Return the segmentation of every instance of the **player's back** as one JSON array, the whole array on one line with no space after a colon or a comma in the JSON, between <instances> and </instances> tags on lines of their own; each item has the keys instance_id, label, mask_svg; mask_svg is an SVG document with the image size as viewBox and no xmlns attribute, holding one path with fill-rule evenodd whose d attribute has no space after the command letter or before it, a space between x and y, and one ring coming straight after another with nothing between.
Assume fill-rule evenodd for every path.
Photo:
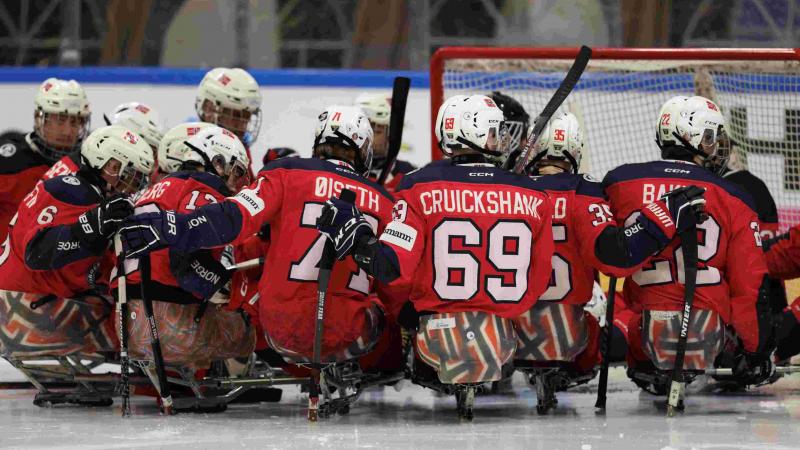
<instances>
[{"instance_id":1,"label":"player's back","mask_svg":"<svg viewBox=\"0 0 800 450\"><path fill-rule=\"evenodd\" d=\"M698 226L698 267L695 306L701 309L712 309L720 313L727 323L737 307L755 303L765 270L758 233L758 220L750 197L731 183L696 165L677 161L656 161L645 163L623 165L608 173L603 183L616 219L627 224L634 220L637 209L656 200L664 194L679 187L693 185L705 188L706 209L710 218ZM679 246L680 239L676 239L625 283L625 297L649 310L681 310L683 303L684 264L682 251Z\"/></svg>"},{"instance_id":2,"label":"player's back","mask_svg":"<svg viewBox=\"0 0 800 450\"><path fill-rule=\"evenodd\" d=\"M555 252L553 258L553 274L548 288L538 300L577 304L583 304L591 300L596 267L615 274L618 270L603 265L595 255L595 241L604 229L612 223L613 218L608 205L605 201L601 183L588 175L567 173L532 177L535 186L547 193L553 206L553 237L555 245Z\"/></svg>"},{"instance_id":3,"label":"player's back","mask_svg":"<svg viewBox=\"0 0 800 450\"><path fill-rule=\"evenodd\" d=\"M260 284L270 291L266 299L262 296L261 302L282 302L293 304L300 302L316 303L318 266L326 238L314 227L325 202L333 196L338 197L343 189L349 189L356 194L356 204L376 233L381 232L391 216L392 198L383 188L353 172L349 167L321 159L289 158L271 162L258 175L277 188L267 191L280 198L266 198L267 203L271 200L279 205L270 217L270 244ZM370 289L370 282L366 273L357 267L351 256L342 261L336 261L332 275L329 290L330 296L365 301Z\"/></svg>"},{"instance_id":4,"label":"player's back","mask_svg":"<svg viewBox=\"0 0 800 450\"><path fill-rule=\"evenodd\" d=\"M394 221L380 239L395 247L401 260L402 274L397 284L405 284L411 288L410 298L418 311L450 312L481 311L512 318L531 307L546 288L550 277L553 248L551 225L552 208L546 194L538 190L527 176L516 175L488 164L473 164L457 165L447 161L432 164L406 175L396 191L397 200L393 214ZM416 244L416 240L423 240L423 245ZM418 260L418 267L409 267Z\"/></svg>"},{"instance_id":5,"label":"player's back","mask_svg":"<svg viewBox=\"0 0 800 450\"><path fill-rule=\"evenodd\" d=\"M101 258L89 254L78 260L59 265L58 269L46 269L42 267L31 267L26 263L26 259L41 260L36 239L43 230L53 227L61 227L68 228L78 221L79 216L97 205L101 200L99 192L86 181L74 176L63 176L48 180L33 190L23 199L11 227L8 238L0 254L0 289L41 294L54 294L65 297L83 292L89 289L90 268ZM79 248L80 243L69 240L58 244L69 249Z\"/></svg>"}]
</instances>

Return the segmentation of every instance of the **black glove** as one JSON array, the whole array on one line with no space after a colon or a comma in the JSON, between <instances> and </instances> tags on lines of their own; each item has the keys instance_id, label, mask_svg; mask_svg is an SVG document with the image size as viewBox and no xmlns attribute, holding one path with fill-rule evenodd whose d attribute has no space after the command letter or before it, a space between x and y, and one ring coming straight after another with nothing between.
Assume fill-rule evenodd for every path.
<instances>
[{"instance_id":1,"label":"black glove","mask_svg":"<svg viewBox=\"0 0 800 450\"><path fill-rule=\"evenodd\" d=\"M353 247L359 240L361 236L369 235L373 235L371 227L357 208L352 204L337 198L330 198L326 203L319 218L317 219L316 226L319 231L327 236L334 244L336 252L337 258L341 260L347 256L351 251Z\"/></svg>"},{"instance_id":2,"label":"black glove","mask_svg":"<svg viewBox=\"0 0 800 450\"><path fill-rule=\"evenodd\" d=\"M81 241L87 243L92 247L105 246L107 242L117 231L125 219L133 213L134 206L130 199L121 195L115 195L103 201L95 208L79 216L78 222L73 228L76 237Z\"/></svg>"},{"instance_id":3,"label":"black glove","mask_svg":"<svg viewBox=\"0 0 800 450\"><path fill-rule=\"evenodd\" d=\"M767 380L773 375L774 367L771 358L769 354L757 353L743 352L734 356L733 369L733 376L739 381L747 385L757 385Z\"/></svg>"},{"instance_id":4,"label":"black glove","mask_svg":"<svg viewBox=\"0 0 800 450\"><path fill-rule=\"evenodd\" d=\"M703 196L706 189L692 185L676 189L665 194L657 201L648 205L641 210L647 232L656 238L662 245L666 245L677 234L693 228L698 224L704 222L708 217L705 208L706 201Z\"/></svg>"},{"instance_id":5,"label":"black glove","mask_svg":"<svg viewBox=\"0 0 800 450\"><path fill-rule=\"evenodd\" d=\"M209 250L200 250L183 257L181 252L170 251L170 267L180 288L203 300L207 300L227 284L231 277L233 272L228 270L222 263L214 258Z\"/></svg>"},{"instance_id":6,"label":"black glove","mask_svg":"<svg viewBox=\"0 0 800 450\"><path fill-rule=\"evenodd\" d=\"M148 212L129 217L118 231L122 242L124 258L138 257L159 249L171 246L178 238L178 231L175 211L160 211L156 212Z\"/></svg>"}]
</instances>

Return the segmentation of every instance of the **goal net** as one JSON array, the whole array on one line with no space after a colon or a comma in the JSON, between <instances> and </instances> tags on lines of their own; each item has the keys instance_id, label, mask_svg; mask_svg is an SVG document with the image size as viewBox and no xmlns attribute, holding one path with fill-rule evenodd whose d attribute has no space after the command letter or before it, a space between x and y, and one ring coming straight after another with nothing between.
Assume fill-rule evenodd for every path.
<instances>
[{"instance_id":1,"label":"goal net","mask_svg":"<svg viewBox=\"0 0 800 450\"><path fill-rule=\"evenodd\" d=\"M675 95L704 95L718 103L727 119L729 135L734 142L734 164L749 170L765 182L776 201L782 230L800 222L800 70L800 59L794 49L595 49L592 59L578 84L561 108L577 115L585 134L586 141L581 170L601 179L610 169L625 163L650 161L661 157L655 142L657 114L663 102ZM443 99L453 95L499 91L517 99L534 120L559 85L577 54L577 49L515 49L450 47L438 50L431 61L431 103L433 120ZM441 158L434 141L432 158Z\"/></svg>"}]
</instances>

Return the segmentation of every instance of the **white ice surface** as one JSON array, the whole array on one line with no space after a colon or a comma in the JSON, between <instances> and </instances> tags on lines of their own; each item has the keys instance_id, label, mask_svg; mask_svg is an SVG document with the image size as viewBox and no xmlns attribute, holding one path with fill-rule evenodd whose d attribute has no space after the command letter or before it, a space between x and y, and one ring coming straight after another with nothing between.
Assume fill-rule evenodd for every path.
<instances>
[{"instance_id":1,"label":"white ice surface","mask_svg":"<svg viewBox=\"0 0 800 450\"><path fill-rule=\"evenodd\" d=\"M687 412L681 417L666 419L662 400L638 391L621 369L613 369L611 376L607 415L597 416L594 409L596 381L584 388L558 395L560 404L549 416L538 416L535 411L536 398L518 375L515 379L515 395L482 396L477 399L474 423L459 423L453 398L437 398L431 391L407 385L400 393L391 388L366 393L348 414L310 425L305 418L306 400L296 387L286 388L281 403L233 406L221 414L183 414L171 417L159 417L153 399L134 397L133 418L121 419L118 404L108 408L56 407L40 409L32 404L33 391L0 391L0 448L91 449L161 448L178 449L293 448L313 449L370 448L500 449L517 448L544 450L567 449L591 450L620 449L800 449L800 375L793 375L773 385L740 395L691 395L687 401ZM22 380L13 368L3 361L0 365L0 381Z\"/></svg>"}]
</instances>

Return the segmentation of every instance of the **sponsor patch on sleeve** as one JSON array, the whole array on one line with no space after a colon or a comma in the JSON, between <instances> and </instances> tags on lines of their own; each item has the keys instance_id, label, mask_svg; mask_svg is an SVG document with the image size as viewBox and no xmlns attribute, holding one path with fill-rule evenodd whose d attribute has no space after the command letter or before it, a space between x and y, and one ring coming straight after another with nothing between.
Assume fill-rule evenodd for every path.
<instances>
[{"instance_id":1,"label":"sponsor patch on sleeve","mask_svg":"<svg viewBox=\"0 0 800 450\"><path fill-rule=\"evenodd\" d=\"M231 199L241 204L253 217L265 209L265 202L260 198L258 194L263 178L261 178L255 188L253 189L246 188L241 191Z\"/></svg>"},{"instance_id":2,"label":"sponsor patch on sleeve","mask_svg":"<svg viewBox=\"0 0 800 450\"><path fill-rule=\"evenodd\" d=\"M381 241L395 245L408 251L411 251L414 245L417 235L417 230L410 226L404 223L396 221L392 221L385 229L380 238Z\"/></svg>"}]
</instances>

